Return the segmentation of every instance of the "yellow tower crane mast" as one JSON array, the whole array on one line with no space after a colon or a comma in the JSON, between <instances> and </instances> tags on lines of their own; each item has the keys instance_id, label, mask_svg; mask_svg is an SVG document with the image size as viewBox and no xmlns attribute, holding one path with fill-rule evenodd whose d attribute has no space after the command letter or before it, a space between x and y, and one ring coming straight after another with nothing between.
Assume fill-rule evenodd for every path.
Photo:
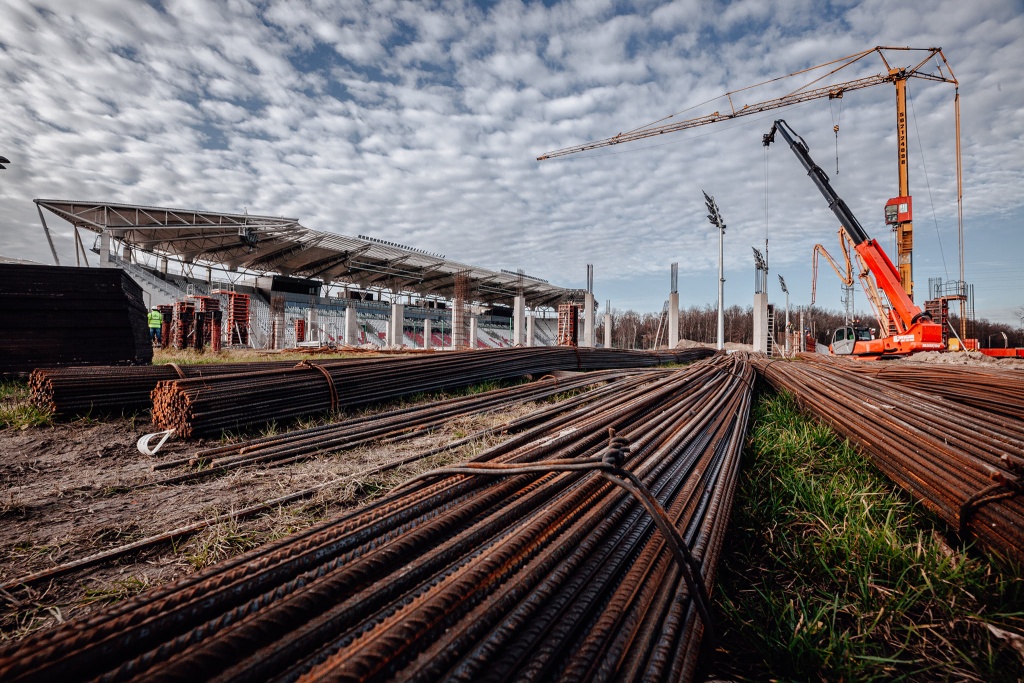
<instances>
[{"instance_id":1,"label":"yellow tower crane mast","mask_svg":"<svg viewBox=\"0 0 1024 683\"><path fill-rule=\"evenodd\" d=\"M886 203L886 221L896 232L897 262L901 283L908 296L913 297L913 238L912 205L909 188L906 81L913 78L950 83L955 86L956 156L960 266L960 282L964 281L962 217L962 182L960 152L960 121L958 83L941 48L877 47L740 89L725 93L730 109L684 120L672 120L676 114L605 139L580 144L549 152L537 157L540 161L653 137L794 105L821 98L840 99L845 93L887 83L894 84L896 90L897 128L898 195ZM748 90L815 71L827 69L824 73L785 95L736 108L733 97ZM858 63L876 53L885 65L885 72L829 85L818 85L833 75ZM907 67L892 66L895 60L885 54L894 52L924 55L916 65ZM935 71L926 71L932 64L935 59Z\"/></svg>"}]
</instances>

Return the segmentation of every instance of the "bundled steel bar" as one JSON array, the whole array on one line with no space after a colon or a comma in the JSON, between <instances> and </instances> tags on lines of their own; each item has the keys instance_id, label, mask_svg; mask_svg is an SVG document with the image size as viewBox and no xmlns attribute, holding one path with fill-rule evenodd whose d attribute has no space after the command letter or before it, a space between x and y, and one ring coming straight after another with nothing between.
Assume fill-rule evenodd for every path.
<instances>
[{"instance_id":1,"label":"bundled steel bar","mask_svg":"<svg viewBox=\"0 0 1024 683\"><path fill-rule=\"evenodd\" d=\"M597 471L512 473L498 478L458 474L416 483L335 520L40 634L0 650L0 677L4 680L218 680L222 681L377 680L688 680L692 677L704 629L682 569L644 505ZM611 444L624 459L624 467L650 491L684 542L705 588L710 587L729 514L749 412L753 371L742 359L721 356L671 373L653 373L648 383L599 402L569 428L537 429L484 452L473 462L526 465L543 461L588 463L607 453L609 427L623 440Z\"/></svg>"},{"instance_id":2,"label":"bundled steel bar","mask_svg":"<svg viewBox=\"0 0 1024 683\"><path fill-rule=\"evenodd\" d=\"M928 374L934 387L928 393L852 370L844 364L794 361L771 361L763 358L753 361L758 370L773 387L793 393L801 405L861 448L883 472L965 536L975 538L992 552L1022 562L1024 557L1024 424L1019 414L1014 418L945 400L942 391L955 392L963 374L935 366Z\"/></svg>"},{"instance_id":3,"label":"bundled steel bar","mask_svg":"<svg viewBox=\"0 0 1024 683\"><path fill-rule=\"evenodd\" d=\"M404 439L420 436L454 419L502 409L529 401L543 400L560 393L586 389L624 378L629 371L598 371L560 380L550 376L532 383L419 405L266 437L199 450L189 457L158 463L153 470L200 464L203 468L156 481L149 485L174 484L218 475L225 471L247 466L283 466L322 454L342 452L362 445L384 441L391 443ZM525 417L484 431L488 433L514 433L558 413L564 413L598 399L608 393L622 391L624 382L616 382L602 390L595 390L556 404L545 410L538 410ZM478 433L436 449L439 452L485 435ZM643 383L651 380L643 375L634 375L631 383Z\"/></svg>"},{"instance_id":4,"label":"bundled steel bar","mask_svg":"<svg viewBox=\"0 0 1024 683\"><path fill-rule=\"evenodd\" d=\"M68 419L88 414L133 412L147 410L151 407L151 393L159 381L185 377L200 377L280 369L294 367L296 361L273 361L267 362L192 365L112 366L41 368L33 370L28 379L33 404L60 419Z\"/></svg>"},{"instance_id":5,"label":"bundled steel bar","mask_svg":"<svg viewBox=\"0 0 1024 683\"><path fill-rule=\"evenodd\" d=\"M940 365L928 363L898 362L868 363L818 354L801 354L801 360L839 364L845 369L885 380L964 405L1018 419L1024 414L1024 371L1015 369L985 366Z\"/></svg>"},{"instance_id":6,"label":"bundled steel bar","mask_svg":"<svg viewBox=\"0 0 1024 683\"><path fill-rule=\"evenodd\" d=\"M714 352L704 349L663 352L642 352L607 349L516 348L485 350L367 360L305 363L293 368L229 376L163 381L152 391L154 423L162 429L172 429L181 437L215 433L228 429L241 429L275 420L289 420L350 406L371 404L412 394L467 386L484 381L542 374L558 370L590 370L651 367L670 362L688 362L706 357Z\"/></svg>"}]
</instances>

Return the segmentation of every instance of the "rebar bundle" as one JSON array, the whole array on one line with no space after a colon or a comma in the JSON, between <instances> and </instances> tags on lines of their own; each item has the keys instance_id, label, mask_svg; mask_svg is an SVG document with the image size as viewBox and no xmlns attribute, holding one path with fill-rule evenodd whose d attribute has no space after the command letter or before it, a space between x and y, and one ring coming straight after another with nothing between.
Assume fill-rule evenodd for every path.
<instances>
[{"instance_id":1,"label":"rebar bundle","mask_svg":"<svg viewBox=\"0 0 1024 683\"><path fill-rule=\"evenodd\" d=\"M497 477L450 473L417 482L335 520L45 632L0 650L0 678L7 681L146 680L292 681L329 679L338 680L689 680L692 676L705 626L698 614L699 595L684 578L694 569L703 589L710 587L729 514L749 412L753 371L743 359L720 356L679 371L652 373L650 381L601 400L567 429L562 422L538 426L474 458L493 467L548 462L585 465L614 458L652 494L682 540L688 562L681 563L647 509L625 490L594 470L517 473Z\"/></svg>"},{"instance_id":2,"label":"rebar bundle","mask_svg":"<svg viewBox=\"0 0 1024 683\"><path fill-rule=\"evenodd\" d=\"M501 410L530 401L544 400L563 392L584 392L525 416L444 444L432 450L429 455L452 449L494 433L509 434L517 433L553 417L582 407L624 387L649 382L651 370L608 371L575 374L566 378L547 377L530 383L416 405L266 437L202 449L185 458L162 461L152 469L159 470L198 465L202 468L153 482L157 486L212 477L239 467L255 466L266 467L286 465L321 454L337 453L368 444L397 442L418 437L447 424L454 419ZM420 452L407 457L410 461L429 457ZM629 376L629 382L620 381Z\"/></svg>"},{"instance_id":3,"label":"rebar bundle","mask_svg":"<svg viewBox=\"0 0 1024 683\"><path fill-rule=\"evenodd\" d=\"M650 367L671 362L688 362L707 357L713 353L707 349L655 352L628 351L609 349L547 348L496 349L363 360L307 362L292 368L223 376L161 381L152 392L154 423L162 429L174 429L178 437L218 433L227 429L242 429L276 420L290 420L350 406L371 404L417 393L465 387L479 382L542 374L558 370L589 370Z\"/></svg>"},{"instance_id":4,"label":"rebar bundle","mask_svg":"<svg viewBox=\"0 0 1024 683\"><path fill-rule=\"evenodd\" d=\"M29 375L29 387L33 404L60 419L72 418L88 414L133 412L147 410L151 407L151 393L159 381L177 378L222 375L294 367L296 361L273 361L246 363L191 365L113 366L89 366L62 368L38 368Z\"/></svg>"},{"instance_id":5,"label":"rebar bundle","mask_svg":"<svg viewBox=\"0 0 1024 683\"><path fill-rule=\"evenodd\" d=\"M83 365L146 364L152 361L152 349L146 319L147 312L142 290L125 272L114 269L83 268L0 263L0 375L25 375L37 367Z\"/></svg>"},{"instance_id":6,"label":"rebar bundle","mask_svg":"<svg viewBox=\"0 0 1024 683\"><path fill-rule=\"evenodd\" d=\"M846 363L761 360L753 361L757 369L773 387L793 393L802 406L861 448L886 475L959 531L965 539L975 538L992 552L1024 562L1024 423L1019 412L1014 418L946 399L945 395L962 395L963 373L936 366L925 372L931 383L927 392L848 368Z\"/></svg>"},{"instance_id":7,"label":"rebar bundle","mask_svg":"<svg viewBox=\"0 0 1024 683\"><path fill-rule=\"evenodd\" d=\"M1024 371L1014 369L984 366L965 366L925 363L867 363L817 354L801 354L801 360L837 363L846 369L888 381L961 404L1019 419L1024 413Z\"/></svg>"}]
</instances>

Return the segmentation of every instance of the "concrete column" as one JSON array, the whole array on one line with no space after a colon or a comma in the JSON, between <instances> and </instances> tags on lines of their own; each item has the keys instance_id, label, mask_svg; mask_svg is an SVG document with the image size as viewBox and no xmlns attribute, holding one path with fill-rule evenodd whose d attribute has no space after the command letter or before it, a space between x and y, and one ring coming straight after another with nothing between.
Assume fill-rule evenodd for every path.
<instances>
[{"instance_id":1,"label":"concrete column","mask_svg":"<svg viewBox=\"0 0 1024 683\"><path fill-rule=\"evenodd\" d=\"M132 249L130 245L124 244L122 252L122 260L127 263L131 263L132 259Z\"/></svg>"},{"instance_id":2,"label":"concrete column","mask_svg":"<svg viewBox=\"0 0 1024 683\"><path fill-rule=\"evenodd\" d=\"M806 352L806 337L804 325L804 312L802 308L799 313L799 352Z\"/></svg>"},{"instance_id":3,"label":"concrete column","mask_svg":"<svg viewBox=\"0 0 1024 683\"><path fill-rule=\"evenodd\" d=\"M210 285L212 285L212 267L208 266L206 268L206 283Z\"/></svg>"},{"instance_id":4,"label":"concrete column","mask_svg":"<svg viewBox=\"0 0 1024 683\"><path fill-rule=\"evenodd\" d=\"M423 348L429 350L432 346L432 338L431 340L432 332L431 318L424 318L423 335Z\"/></svg>"},{"instance_id":5,"label":"concrete column","mask_svg":"<svg viewBox=\"0 0 1024 683\"><path fill-rule=\"evenodd\" d=\"M612 348L612 316L610 313L606 313L604 317L604 348Z\"/></svg>"},{"instance_id":6,"label":"concrete column","mask_svg":"<svg viewBox=\"0 0 1024 683\"><path fill-rule=\"evenodd\" d=\"M396 346L402 345L404 341L404 336L403 332L404 326L404 305L397 303L392 303L392 311L388 329L389 330L388 339L389 345Z\"/></svg>"},{"instance_id":7,"label":"concrete column","mask_svg":"<svg viewBox=\"0 0 1024 683\"><path fill-rule=\"evenodd\" d=\"M535 315L529 315L526 319L526 336L525 345L532 348L535 344Z\"/></svg>"},{"instance_id":8,"label":"concrete column","mask_svg":"<svg viewBox=\"0 0 1024 683\"><path fill-rule=\"evenodd\" d=\"M768 304L767 293L762 292L754 294L753 313L753 346L755 352L767 353L768 343L767 304Z\"/></svg>"},{"instance_id":9,"label":"concrete column","mask_svg":"<svg viewBox=\"0 0 1024 683\"><path fill-rule=\"evenodd\" d=\"M513 336L512 341L514 346L520 346L524 344L525 312L525 296L521 294L515 297L514 304Z\"/></svg>"},{"instance_id":10,"label":"concrete column","mask_svg":"<svg viewBox=\"0 0 1024 683\"><path fill-rule=\"evenodd\" d=\"M357 338L357 316L355 306L350 301L346 306L345 312L343 340L345 345L354 346L358 345Z\"/></svg>"},{"instance_id":11,"label":"concrete column","mask_svg":"<svg viewBox=\"0 0 1024 683\"><path fill-rule=\"evenodd\" d=\"M110 235L108 231L102 230L100 234L100 267L106 267L110 265Z\"/></svg>"},{"instance_id":12,"label":"concrete column","mask_svg":"<svg viewBox=\"0 0 1024 683\"><path fill-rule=\"evenodd\" d=\"M469 347L475 350L478 346L478 318L475 316L470 316L469 325Z\"/></svg>"},{"instance_id":13,"label":"concrete column","mask_svg":"<svg viewBox=\"0 0 1024 683\"><path fill-rule=\"evenodd\" d=\"M668 323L668 345L669 349L675 349L679 341L679 296L678 292L671 292L669 296Z\"/></svg>"},{"instance_id":14,"label":"concrete column","mask_svg":"<svg viewBox=\"0 0 1024 683\"><path fill-rule=\"evenodd\" d=\"M585 296L584 313L583 338L581 346L591 348L595 347L596 341L596 322L595 299L593 293L587 292Z\"/></svg>"},{"instance_id":15,"label":"concrete column","mask_svg":"<svg viewBox=\"0 0 1024 683\"><path fill-rule=\"evenodd\" d=\"M168 269L168 260L166 256L162 256L159 260L159 272L166 276Z\"/></svg>"}]
</instances>

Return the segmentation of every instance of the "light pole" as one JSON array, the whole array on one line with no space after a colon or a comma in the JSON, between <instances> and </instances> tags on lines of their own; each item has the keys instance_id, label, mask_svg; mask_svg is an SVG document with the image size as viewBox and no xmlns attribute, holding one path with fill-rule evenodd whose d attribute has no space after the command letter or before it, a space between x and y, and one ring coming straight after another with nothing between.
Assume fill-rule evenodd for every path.
<instances>
[{"instance_id":1,"label":"light pole","mask_svg":"<svg viewBox=\"0 0 1024 683\"><path fill-rule=\"evenodd\" d=\"M783 277L780 273L778 277L782 290L786 296L785 332L785 355L790 357L791 347L791 340L789 314L789 292Z\"/></svg>"},{"instance_id":2,"label":"light pole","mask_svg":"<svg viewBox=\"0 0 1024 683\"><path fill-rule=\"evenodd\" d=\"M717 350L724 350L724 237L726 226L722 221L719 210L713 197L702 191L704 195L709 221L720 230L719 255L719 281L718 304L717 337Z\"/></svg>"}]
</instances>

